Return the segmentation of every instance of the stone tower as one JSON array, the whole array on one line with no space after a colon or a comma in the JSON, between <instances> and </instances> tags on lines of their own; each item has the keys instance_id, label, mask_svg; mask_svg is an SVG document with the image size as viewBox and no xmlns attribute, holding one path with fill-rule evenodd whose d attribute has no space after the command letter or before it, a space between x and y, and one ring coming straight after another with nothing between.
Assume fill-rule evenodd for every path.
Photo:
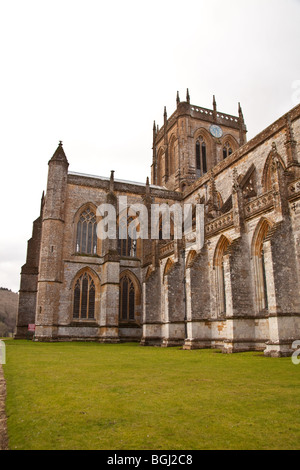
<instances>
[{"instance_id":1,"label":"stone tower","mask_svg":"<svg viewBox=\"0 0 300 470\"><path fill-rule=\"evenodd\" d=\"M52 340L56 338L58 321L56 317L59 309L60 294L63 272L62 260L63 252L63 244L65 213L64 211L67 185L68 162L62 146L62 142L60 142L58 147L48 164L49 165L47 185L47 189L43 213L39 268L37 300L36 305L36 339L43 340Z\"/></svg>"},{"instance_id":2,"label":"stone tower","mask_svg":"<svg viewBox=\"0 0 300 470\"><path fill-rule=\"evenodd\" d=\"M152 174L152 184L164 186L172 190L182 190L209 171L218 163L230 155L246 142L246 128L241 107L238 104L238 116L232 116L224 113L218 112L215 97L213 97L213 109L211 110L190 104L190 95L187 89L186 100L181 103L178 91L176 100L177 104L176 110L168 119L166 108L164 108L164 124L159 130L154 123L153 130L153 151Z\"/></svg>"}]
</instances>

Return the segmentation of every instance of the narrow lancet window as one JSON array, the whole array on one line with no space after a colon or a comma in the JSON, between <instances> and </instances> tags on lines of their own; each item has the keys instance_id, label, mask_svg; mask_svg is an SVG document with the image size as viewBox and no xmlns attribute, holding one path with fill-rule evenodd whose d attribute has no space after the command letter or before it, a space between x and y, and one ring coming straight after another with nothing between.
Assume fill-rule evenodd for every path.
<instances>
[{"instance_id":1,"label":"narrow lancet window","mask_svg":"<svg viewBox=\"0 0 300 470\"><path fill-rule=\"evenodd\" d=\"M223 159L225 159L230 156L233 152L231 147L229 143L227 142L226 142L223 148Z\"/></svg>"},{"instance_id":2,"label":"narrow lancet window","mask_svg":"<svg viewBox=\"0 0 300 470\"><path fill-rule=\"evenodd\" d=\"M229 242L227 238L222 235L217 245L215 253L214 266L216 277L216 287L217 299L216 297L217 305L217 309L218 315L226 315L227 307L226 288L225 257L226 252L229 245Z\"/></svg>"},{"instance_id":3,"label":"narrow lancet window","mask_svg":"<svg viewBox=\"0 0 300 470\"><path fill-rule=\"evenodd\" d=\"M121 238L122 234L127 233L128 233L128 227L124 226L125 223L126 225L126 221L122 220L119 223L118 249L120 256L127 257L136 257L137 253L136 252L136 244L137 246L136 240L134 240L127 234L127 238ZM128 225L132 222L133 218L129 218Z\"/></svg>"},{"instance_id":4,"label":"narrow lancet window","mask_svg":"<svg viewBox=\"0 0 300 470\"><path fill-rule=\"evenodd\" d=\"M264 302L263 307L264 309L268 309L268 304L267 285L267 281L265 263L265 256L264 249L262 246L261 259L262 270L263 284L263 292Z\"/></svg>"},{"instance_id":5,"label":"narrow lancet window","mask_svg":"<svg viewBox=\"0 0 300 470\"><path fill-rule=\"evenodd\" d=\"M266 239L270 226L267 220L263 220L259 225L255 236L253 240L253 258L255 278L256 301L257 303L257 312L268 310L268 297L267 280L266 257L266 248L265 243Z\"/></svg>"},{"instance_id":6,"label":"narrow lancet window","mask_svg":"<svg viewBox=\"0 0 300 470\"><path fill-rule=\"evenodd\" d=\"M196 177L198 178L202 176L203 174L207 173L207 147L205 142L202 136L200 136L196 143Z\"/></svg>"}]
</instances>

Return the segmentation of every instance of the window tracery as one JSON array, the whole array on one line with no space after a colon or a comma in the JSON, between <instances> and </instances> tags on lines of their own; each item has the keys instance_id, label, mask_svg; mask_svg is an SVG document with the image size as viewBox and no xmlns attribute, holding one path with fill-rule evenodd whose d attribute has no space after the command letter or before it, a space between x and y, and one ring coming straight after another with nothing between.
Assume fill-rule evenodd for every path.
<instances>
[{"instance_id":1,"label":"window tracery","mask_svg":"<svg viewBox=\"0 0 300 470\"><path fill-rule=\"evenodd\" d=\"M93 280L91 276L86 272L85 272L78 278L75 284L73 294L73 319L95 319L95 285Z\"/></svg>"},{"instance_id":2,"label":"window tracery","mask_svg":"<svg viewBox=\"0 0 300 470\"><path fill-rule=\"evenodd\" d=\"M77 223L76 242L76 253L89 254L95 255L97 252L97 229L96 216L94 212L90 208L86 208L81 214Z\"/></svg>"}]
</instances>

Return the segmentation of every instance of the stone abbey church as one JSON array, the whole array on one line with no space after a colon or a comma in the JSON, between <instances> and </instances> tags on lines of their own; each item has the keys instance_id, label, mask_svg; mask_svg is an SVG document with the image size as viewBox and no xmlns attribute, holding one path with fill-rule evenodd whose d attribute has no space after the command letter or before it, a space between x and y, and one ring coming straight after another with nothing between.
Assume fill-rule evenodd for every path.
<instances>
[{"instance_id":1,"label":"stone abbey church","mask_svg":"<svg viewBox=\"0 0 300 470\"><path fill-rule=\"evenodd\" d=\"M300 337L300 104L295 107L248 142L246 138L247 131L240 104L237 117L218 111L214 97L212 110L192 105L187 90L186 101L181 101L178 94L176 110L169 118L165 109L163 127L153 126L153 157L151 169L151 181L144 184L115 179L113 173L107 178L68 172L68 161L61 142L50 160L46 194L42 196L40 216L34 221L32 237L28 242L26 265L22 266L16 339L28 337L28 324L35 324L34 340L39 341L87 341L110 342L138 341L141 345L178 346L185 349L202 348L217 348L227 353L253 350L262 351L269 356L284 356L292 354L292 342ZM188 204L202 204L204 208L204 246L198 246L193 229L181 239L175 239L172 229L169 239L101 239L97 237L97 207L105 202L117 207L118 196L126 196L129 204Z\"/></svg>"}]
</instances>

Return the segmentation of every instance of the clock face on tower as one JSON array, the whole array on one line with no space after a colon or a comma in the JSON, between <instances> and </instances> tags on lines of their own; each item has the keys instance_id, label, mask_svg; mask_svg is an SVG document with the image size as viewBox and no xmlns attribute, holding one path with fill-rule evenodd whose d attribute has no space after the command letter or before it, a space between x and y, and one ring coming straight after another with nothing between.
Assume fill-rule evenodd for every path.
<instances>
[{"instance_id":1,"label":"clock face on tower","mask_svg":"<svg viewBox=\"0 0 300 470\"><path fill-rule=\"evenodd\" d=\"M223 135L223 131L222 130L219 126L215 125L211 125L210 128L210 132L214 137L219 138Z\"/></svg>"}]
</instances>

